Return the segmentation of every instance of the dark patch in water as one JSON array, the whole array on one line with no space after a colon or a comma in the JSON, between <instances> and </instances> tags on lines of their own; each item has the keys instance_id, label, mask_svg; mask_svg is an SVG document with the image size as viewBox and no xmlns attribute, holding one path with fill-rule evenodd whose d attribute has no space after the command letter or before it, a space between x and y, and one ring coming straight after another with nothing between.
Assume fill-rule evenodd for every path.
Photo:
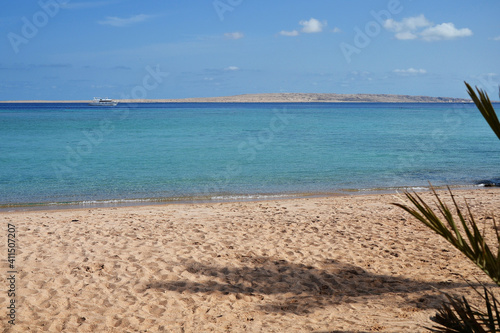
<instances>
[{"instance_id":1,"label":"dark patch in water","mask_svg":"<svg viewBox=\"0 0 500 333\"><path fill-rule=\"evenodd\" d=\"M500 187L500 178L494 178L496 179L484 180L483 180L476 182L477 185L481 185L485 187Z\"/></svg>"}]
</instances>

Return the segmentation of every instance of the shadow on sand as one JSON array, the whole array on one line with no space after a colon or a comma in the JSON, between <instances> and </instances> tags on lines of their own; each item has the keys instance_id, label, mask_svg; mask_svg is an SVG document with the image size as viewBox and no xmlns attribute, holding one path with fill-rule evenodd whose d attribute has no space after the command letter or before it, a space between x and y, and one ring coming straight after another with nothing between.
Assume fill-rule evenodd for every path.
<instances>
[{"instance_id":1,"label":"shadow on sand","mask_svg":"<svg viewBox=\"0 0 500 333\"><path fill-rule=\"evenodd\" d=\"M241 257L242 267L218 267L210 266L194 261L184 263L186 270L195 276L203 277L203 283L186 280L182 281L156 281L146 285L144 289L170 290L179 292L198 293L211 293L234 294L238 297L246 295L253 296L283 294L279 302L259 306L260 310L268 312L287 312L303 315L322 307L344 303L366 302L367 298L377 299L379 295L388 294L400 296L399 303L395 300L393 306L422 309L438 308L445 298L434 289L444 291L468 286L467 282L439 282L433 283L416 281L405 278L373 274L366 271L359 267L333 260L328 259L318 265L321 269L301 264L296 264L282 260L273 260L267 257ZM210 281L206 281L206 277L210 277Z\"/></svg>"}]
</instances>

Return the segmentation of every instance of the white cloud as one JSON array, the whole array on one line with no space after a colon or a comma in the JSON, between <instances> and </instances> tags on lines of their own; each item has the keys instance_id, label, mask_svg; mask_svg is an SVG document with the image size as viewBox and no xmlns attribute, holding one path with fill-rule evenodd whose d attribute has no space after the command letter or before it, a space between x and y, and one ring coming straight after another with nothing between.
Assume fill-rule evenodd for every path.
<instances>
[{"instance_id":1,"label":"white cloud","mask_svg":"<svg viewBox=\"0 0 500 333\"><path fill-rule=\"evenodd\" d=\"M339 33L343 31L339 28L337 26L336 28L335 26L333 30L332 28L332 32L335 33Z\"/></svg>"},{"instance_id":2,"label":"white cloud","mask_svg":"<svg viewBox=\"0 0 500 333\"><path fill-rule=\"evenodd\" d=\"M239 67L233 66L229 66L224 69L226 71L235 71L239 70Z\"/></svg>"},{"instance_id":3,"label":"white cloud","mask_svg":"<svg viewBox=\"0 0 500 333\"><path fill-rule=\"evenodd\" d=\"M244 34L240 32L233 32L231 33L226 33L224 34L225 38L229 39L233 39L235 40L240 39L244 37Z\"/></svg>"},{"instance_id":4,"label":"white cloud","mask_svg":"<svg viewBox=\"0 0 500 333\"><path fill-rule=\"evenodd\" d=\"M297 30L289 31L282 30L279 34L285 36L298 36L299 34L299 32Z\"/></svg>"},{"instance_id":5,"label":"white cloud","mask_svg":"<svg viewBox=\"0 0 500 333\"><path fill-rule=\"evenodd\" d=\"M91 85L90 87L93 89L102 89L115 88L115 86L113 85Z\"/></svg>"},{"instance_id":6,"label":"white cloud","mask_svg":"<svg viewBox=\"0 0 500 333\"><path fill-rule=\"evenodd\" d=\"M402 31L404 32L399 32L395 34L395 38L399 40L410 40L418 38L419 37L415 34L409 31Z\"/></svg>"},{"instance_id":7,"label":"white cloud","mask_svg":"<svg viewBox=\"0 0 500 333\"><path fill-rule=\"evenodd\" d=\"M309 20L303 20L298 23L303 26L302 31L302 32L307 33L317 33L322 31L325 26L326 28L327 23L325 20L323 23L316 19L312 18Z\"/></svg>"},{"instance_id":8,"label":"white cloud","mask_svg":"<svg viewBox=\"0 0 500 333\"><path fill-rule=\"evenodd\" d=\"M118 1L113 0L111 1L91 1L75 2L71 2L70 4L69 0L65 1L65 2L61 0L57 2L61 3L60 4L60 7L64 9L84 9L95 8L105 6L112 4L114 4Z\"/></svg>"},{"instance_id":9,"label":"white cloud","mask_svg":"<svg viewBox=\"0 0 500 333\"><path fill-rule=\"evenodd\" d=\"M428 41L434 41L446 39L452 39L460 37L464 37L471 36L472 32L470 29L466 28L459 29L455 28L454 23L444 23L428 28L421 32L420 34L423 40Z\"/></svg>"},{"instance_id":10,"label":"white cloud","mask_svg":"<svg viewBox=\"0 0 500 333\"><path fill-rule=\"evenodd\" d=\"M500 36L497 36L489 39L496 41L500 41Z\"/></svg>"},{"instance_id":11,"label":"white cloud","mask_svg":"<svg viewBox=\"0 0 500 333\"><path fill-rule=\"evenodd\" d=\"M401 40L405 40L420 39L426 41L434 41L471 36L472 32L469 28L456 29L453 23L444 23L436 25L425 18L426 17L422 14L418 16L404 18L399 22L392 19L386 20L383 25L385 29L395 33L395 38Z\"/></svg>"},{"instance_id":12,"label":"white cloud","mask_svg":"<svg viewBox=\"0 0 500 333\"><path fill-rule=\"evenodd\" d=\"M151 18L153 16L143 14L139 14L128 18L110 17L106 17L106 19L104 20L98 21L99 24L106 25L110 25L116 27L123 27L142 22L147 20Z\"/></svg>"},{"instance_id":13,"label":"white cloud","mask_svg":"<svg viewBox=\"0 0 500 333\"><path fill-rule=\"evenodd\" d=\"M299 21L299 25L303 26L302 27L300 31L304 33L317 33L322 32L325 27L327 26L327 22L325 21L321 22L314 18L312 18L308 20L303 20ZM299 35L299 31L297 30L293 30L289 31L285 30L283 30L279 32L280 35L293 37ZM331 31L335 33L342 31L338 28L336 27Z\"/></svg>"},{"instance_id":14,"label":"white cloud","mask_svg":"<svg viewBox=\"0 0 500 333\"><path fill-rule=\"evenodd\" d=\"M392 19L389 19L384 22L384 28L391 31L398 33L405 32L409 32L416 31L418 28L425 27L432 25L432 23L425 18L423 14L415 17L411 17L405 18L402 21L398 22Z\"/></svg>"},{"instance_id":15,"label":"white cloud","mask_svg":"<svg viewBox=\"0 0 500 333\"><path fill-rule=\"evenodd\" d=\"M405 75L409 75L424 74L428 72L424 69L421 69L409 68L407 69L396 69L392 72L399 74Z\"/></svg>"}]
</instances>

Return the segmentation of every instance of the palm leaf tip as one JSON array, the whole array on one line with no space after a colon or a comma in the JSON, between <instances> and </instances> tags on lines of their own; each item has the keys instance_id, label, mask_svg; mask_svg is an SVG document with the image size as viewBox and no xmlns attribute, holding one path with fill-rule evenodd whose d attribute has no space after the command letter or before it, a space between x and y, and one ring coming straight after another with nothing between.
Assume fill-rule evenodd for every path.
<instances>
[{"instance_id":1,"label":"palm leaf tip","mask_svg":"<svg viewBox=\"0 0 500 333\"><path fill-rule=\"evenodd\" d=\"M482 90L476 87L477 94L471 86L466 82L464 82L467 88L467 92L493 131L497 136L500 140L500 123L497 116L492 104L487 94Z\"/></svg>"}]
</instances>

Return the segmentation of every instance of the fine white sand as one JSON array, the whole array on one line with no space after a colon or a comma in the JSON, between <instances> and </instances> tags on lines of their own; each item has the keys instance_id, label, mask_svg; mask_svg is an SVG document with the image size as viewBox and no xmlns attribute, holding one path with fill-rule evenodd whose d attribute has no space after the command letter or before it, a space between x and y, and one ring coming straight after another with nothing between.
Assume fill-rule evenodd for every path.
<instances>
[{"instance_id":1,"label":"fine white sand","mask_svg":"<svg viewBox=\"0 0 500 333\"><path fill-rule=\"evenodd\" d=\"M479 299L461 277L491 284L486 275L446 242L391 203L404 198L390 194L252 202L166 205L116 208L93 208L50 211L0 212L4 233L2 240L2 272L7 276L7 224L16 227L16 326L7 323L7 307L11 299L7 294L7 281L0 296L2 312L0 327L5 332L424 332L424 326L432 326L430 319L444 298L440 291L469 297L473 301ZM492 231L492 214L500 215L500 189L491 188L482 190L454 191L459 202L466 198L480 223L485 223L487 232ZM447 192L439 192L449 202Z\"/></svg>"}]
</instances>

